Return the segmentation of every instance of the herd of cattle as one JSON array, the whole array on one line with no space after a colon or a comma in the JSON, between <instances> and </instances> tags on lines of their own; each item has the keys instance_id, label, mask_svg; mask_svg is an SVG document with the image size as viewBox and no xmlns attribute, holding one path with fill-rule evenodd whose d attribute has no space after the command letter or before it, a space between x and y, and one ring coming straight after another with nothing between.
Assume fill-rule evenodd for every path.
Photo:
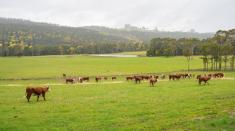
<instances>
[{"instance_id":1,"label":"herd of cattle","mask_svg":"<svg viewBox=\"0 0 235 131\"><path fill-rule=\"evenodd\" d=\"M42 96L46 101L45 96L46 92L50 92L51 91L48 85L47 87L46 87L28 87L27 86L25 95L23 98L27 95L27 99L29 103L30 102L30 98L32 94L33 95L37 96L37 102L39 98L39 96ZM140 84L140 81L145 79L150 81L150 86L154 86L154 84L160 80L158 80L159 76L158 75L147 76L148 75L144 76L127 76L125 81L134 80L137 85L138 81ZM198 85L200 84L200 86L202 81L206 82L204 84L204 86L207 82L209 85L208 81L212 78L211 77L215 78L217 77L221 78L225 76L225 73L214 73L213 76L210 72L207 76L207 74L204 74L204 76L200 75L197 75ZM180 78L184 78L188 77L190 79L196 77L190 73L188 74L181 74L169 75L169 80L179 80ZM89 81L89 77L78 77L78 82L82 83L82 82L86 80L88 83ZM75 83L76 78L66 78L66 83L71 82L71 83ZM95 77L96 82L101 81L101 77ZM160 77L163 79L165 79L165 75L163 74L161 74ZM112 80L116 79L116 77L111 77ZM64 74L62 75L65 77L68 75ZM107 80L107 77L104 77L104 80Z\"/></svg>"},{"instance_id":2,"label":"herd of cattle","mask_svg":"<svg viewBox=\"0 0 235 131\"><path fill-rule=\"evenodd\" d=\"M134 80L136 84L142 80L147 79L145 80L150 80L150 86L154 86L154 84L160 80L158 80L159 76L157 75L147 76L148 75L144 75L140 76L127 76L125 81ZM198 85L200 84L201 86L201 82L203 81L205 82L204 86L207 82L209 84L208 82L211 78L213 76L213 78L220 77L220 78L225 76L225 73L215 73L212 75L210 72L207 76L207 74L204 74L204 76L200 75L197 75ZM169 75L169 81L174 80L179 80L180 78L184 78L183 79L188 77L190 79L195 77L195 75L190 73L188 74L181 74ZM66 83L71 82L71 83L75 83L76 81L77 78L78 80L78 82L81 83L86 80L88 83L89 81L89 77L81 77L75 78L75 77L73 78L66 78ZM95 80L97 83L100 79L100 82L102 78L97 76L96 78L95 76ZM161 74L160 77L163 79L165 79L165 75L163 74ZM116 79L116 77L111 77L112 80ZM64 74L63 73L63 77L65 77L68 75ZM107 77L103 77L104 80L107 80Z\"/></svg>"}]
</instances>

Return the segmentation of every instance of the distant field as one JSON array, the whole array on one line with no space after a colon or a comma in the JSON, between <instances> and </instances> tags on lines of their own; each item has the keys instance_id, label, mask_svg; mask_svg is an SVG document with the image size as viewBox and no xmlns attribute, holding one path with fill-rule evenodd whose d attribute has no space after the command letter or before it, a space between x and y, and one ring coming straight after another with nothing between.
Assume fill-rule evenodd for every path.
<instances>
[{"instance_id":1,"label":"distant field","mask_svg":"<svg viewBox=\"0 0 235 131\"><path fill-rule=\"evenodd\" d=\"M27 57L23 57L19 58L15 57L10 57L6 58L4 57L0 57L0 79L21 78L41 78L62 77L63 72L69 76L101 76L120 75L124 75L140 73L163 72L186 70L188 65L186 58L182 56L170 57L171 58L161 57L148 57L126 58L100 57L74 55L64 56L47 56ZM195 69L202 68L203 64L199 57L195 55L194 60L190 60L190 69Z\"/></svg>"},{"instance_id":2,"label":"distant field","mask_svg":"<svg viewBox=\"0 0 235 131\"><path fill-rule=\"evenodd\" d=\"M137 52L128 52L114 53L114 54L127 55L137 55L143 57L147 56L146 55L146 51L141 51Z\"/></svg>"}]
</instances>

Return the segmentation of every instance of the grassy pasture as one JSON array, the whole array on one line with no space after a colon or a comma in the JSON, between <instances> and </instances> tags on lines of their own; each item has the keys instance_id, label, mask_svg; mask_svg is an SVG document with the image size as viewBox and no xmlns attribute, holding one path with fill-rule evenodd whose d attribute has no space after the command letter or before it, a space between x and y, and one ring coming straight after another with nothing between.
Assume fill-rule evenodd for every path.
<instances>
[{"instance_id":1,"label":"grassy pasture","mask_svg":"<svg viewBox=\"0 0 235 131\"><path fill-rule=\"evenodd\" d=\"M100 57L84 56L78 55L73 55L69 56L49 56L27 57L23 57L19 58L15 57L6 58L0 57L0 79L23 78L27 79L28 78L43 78L62 77L62 74L65 73L69 76L101 76L120 75L141 73L160 72L174 71L183 70L181 69L187 70L187 60L183 56L179 56L170 58L160 57L149 57L127 58ZM190 69L202 68L203 65L201 60L196 55L193 60L190 61Z\"/></svg>"},{"instance_id":2,"label":"grassy pasture","mask_svg":"<svg viewBox=\"0 0 235 131\"><path fill-rule=\"evenodd\" d=\"M63 79L18 80L0 80L0 130L99 130L196 130L235 130L235 96L234 79L213 79L209 81L209 85L205 85L198 86L196 79L180 79L180 81L161 80L154 87L150 87L148 81L141 82L140 84L136 84L132 81L126 83L125 76L118 76L116 80L112 81L109 75L116 75L132 73L137 73L136 70L143 73L156 72L164 72L164 74L189 73L186 71L178 71L184 69L185 62L187 70L187 62L184 57L164 58L118 58L120 59L112 58L90 57L84 56L45 56L41 57L5 58L0 58L1 63L5 63L0 65L0 78L26 78L61 77L65 70L72 76L96 76L96 74L109 76L107 81L102 80L96 83L93 77L91 79L89 83L79 84L66 84ZM40 97L38 103L35 96L30 97L32 102L28 103L27 100L22 98L25 93L25 88L29 86L46 86L49 85L52 91L45 94L47 101ZM195 60L191 61L195 69L202 67L202 62L194 56ZM226 78L235 78L235 72L226 72ZM193 71L192 74L204 74L209 72ZM130 65L124 68L123 64ZM179 70L176 72L170 72L175 70ZM107 72L107 68L111 71ZM155 74L160 76L160 73ZM165 64L159 64L160 62Z\"/></svg>"}]
</instances>

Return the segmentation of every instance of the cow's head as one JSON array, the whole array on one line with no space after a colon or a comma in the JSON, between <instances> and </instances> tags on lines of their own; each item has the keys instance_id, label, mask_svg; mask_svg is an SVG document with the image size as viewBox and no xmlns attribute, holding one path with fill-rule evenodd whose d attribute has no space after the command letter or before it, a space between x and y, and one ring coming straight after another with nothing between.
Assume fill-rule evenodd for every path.
<instances>
[{"instance_id":1,"label":"cow's head","mask_svg":"<svg viewBox=\"0 0 235 131\"><path fill-rule=\"evenodd\" d=\"M158 82L159 82L158 78L157 81Z\"/></svg>"},{"instance_id":2,"label":"cow's head","mask_svg":"<svg viewBox=\"0 0 235 131\"><path fill-rule=\"evenodd\" d=\"M225 73L222 74L225 76Z\"/></svg>"},{"instance_id":3,"label":"cow's head","mask_svg":"<svg viewBox=\"0 0 235 131\"><path fill-rule=\"evenodd\" d=\"M47 92L50 92L51 91L49 87L50 86L45 87L47 88Z\"/></svg>"}]
</instances>

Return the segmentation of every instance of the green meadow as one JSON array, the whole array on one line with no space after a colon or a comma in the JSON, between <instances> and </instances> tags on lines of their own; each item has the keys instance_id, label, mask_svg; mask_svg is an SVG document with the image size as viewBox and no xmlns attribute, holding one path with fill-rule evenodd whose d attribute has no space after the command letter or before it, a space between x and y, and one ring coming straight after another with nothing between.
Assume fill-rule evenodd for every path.
<instances>
[{"instance_id":1,"label":"green meadow","mask_svg":"<svg viewBox=\"0 0 235 131\"><path fill-rule=\"evenodd\" d=\"M224 79L211 79L208 84L199 86L195 78L188 78L175 81L170 81L167 79L169 74L184 73L198 74L213 73L217 71L208 72L200 71L187 71L187 60L183 57L178 56L169 58L163 57L114 58L108 57L98 57L75 55L70 56L53 56L23 57L19 58L15 57L4 58L0 58L0 130L80 130L108 130L112 131L127 130L199 130L203 131L208 130L219 130L231 131L235 130L235 90L234 85L235 72L227 71ZM145 80L136 85L134 81L126 82L125 76L131 74L136 74L138 73L159 75L162 73L166 74L166 78L156 83L154 87L150 87L149 81ZM27 86L33 87L42 86L49 86L52 91L46 93L46 102L40 97L38 103L36 96L31 96L31 102L27 102L27 98L23 98ZM64 72L69 76L90 76L91 78L89 82L71 84L71 83L66 84L64 78L61 77ZM195 69L202 68L203 64L199 57L195 56L190 62L190 69ZM95 83L94 76L108 76L108 80ZM111 80L111 75L117 75L117 80ZM10 79L23 78L31 80L12 80Z\"/></svg>"}]
</instances>

